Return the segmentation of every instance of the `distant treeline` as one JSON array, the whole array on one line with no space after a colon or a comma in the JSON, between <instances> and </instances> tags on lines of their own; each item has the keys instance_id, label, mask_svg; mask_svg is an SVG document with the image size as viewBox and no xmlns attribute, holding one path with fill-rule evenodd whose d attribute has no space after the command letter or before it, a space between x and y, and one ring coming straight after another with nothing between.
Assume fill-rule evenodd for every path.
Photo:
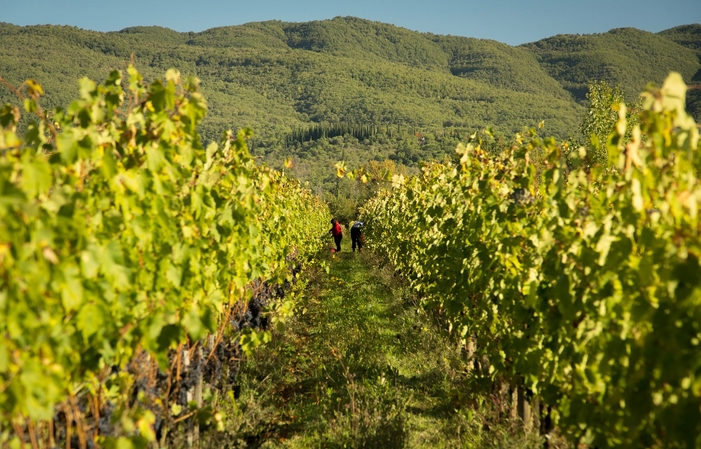
<instances>
[{"instance_id":1,"label":"distant treeline","mask_svg":"<svg viewBox=\"0 0 701 449\"><path fill-rule=\"evenodd\" d=\"M330 138L342 136L351 136L361 141L373 138L379 135L383 135L392 138L401 136L412 135L420 139L427 134L431 134L435 137L450 137L460 140L468 135L469 131L467 128L446 127L438 127L430 128L410 126L392 125L359 124L353 123L320 123L307 127L294 129L286 138L286 144L302 143L317 140L323 138Z\"/></svg>"}]
</instances>

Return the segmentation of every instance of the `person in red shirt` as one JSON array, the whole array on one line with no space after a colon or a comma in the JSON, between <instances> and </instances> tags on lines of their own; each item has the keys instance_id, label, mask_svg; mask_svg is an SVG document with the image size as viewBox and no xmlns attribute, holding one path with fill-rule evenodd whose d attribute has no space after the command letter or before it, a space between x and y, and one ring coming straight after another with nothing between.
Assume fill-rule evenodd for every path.
<instances>
[{"instance_id":1,"label":"person in red shirt","mask_svg":"<svg viewBox=\"0 0 701 449\"><path fill-rule=\"evenodd\" d=\"M335 218L331 220L332 227L329 233L331 233L334 239L336 246L336 252L341 252L341 241L343 237L342 229L340 224Z\"/></svg>"}]
</instances>

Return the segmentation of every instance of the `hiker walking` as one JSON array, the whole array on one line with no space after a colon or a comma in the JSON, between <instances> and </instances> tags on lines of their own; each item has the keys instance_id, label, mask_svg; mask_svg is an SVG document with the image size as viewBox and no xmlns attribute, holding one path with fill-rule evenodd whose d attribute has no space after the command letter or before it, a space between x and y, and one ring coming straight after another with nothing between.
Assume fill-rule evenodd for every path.
<instances>
[{"instance_id":1,"label":"hiker walking","mask_svg":"<svg viewBox=\"0 0 701 449\"><path fill-rule=\"evenodd\" d=\"M341 252L341 241L343 237L342 229L340 224L335 218L331 220L332 227L329 233L331 233L334 239L336 247L336 252Z\"/></svg>"},{"instance_id":2,"label":"hiker walking","mask_svg":"<svg viewBox=\"0 0 701 449\"><path fill-rule=\"evenodd\" d=\"M362 233L363 228L364 224L362 221L357 221L351 226L351 231L352 249L354 253L357 245L358 252L360 252L364 243L364 237Z\"/></svg>"}]
</instances>

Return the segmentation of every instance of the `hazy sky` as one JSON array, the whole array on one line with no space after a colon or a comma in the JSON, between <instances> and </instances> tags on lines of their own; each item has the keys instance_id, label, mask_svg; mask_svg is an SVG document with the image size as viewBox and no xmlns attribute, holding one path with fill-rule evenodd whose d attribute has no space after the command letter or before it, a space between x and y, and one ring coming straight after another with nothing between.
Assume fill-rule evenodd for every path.
<instances>
[{"instance_id":1,"label":"hazy sky","mask_svg":"<svg viewBox=\"0 0 701 449\"><path fill-rule=\"evenodd\" d=\"M434 0L430 1L408 0L354 0L346 1L324 0L138 0L0 0L0 21L21 25L48 24L71 25L98 31L112 31L139 25L158 25L180 31L201 31L209 28L275 19L294 22L328 19L338 16L353 16L393 24L418 31L492 39L514 45L533 41L556 34L575 33L584 34L604 32L617 27L633 27L654 32L684 24L701 23L701 0L533 0L525 2L514 0Z\"/></svg>"}]
</instances>

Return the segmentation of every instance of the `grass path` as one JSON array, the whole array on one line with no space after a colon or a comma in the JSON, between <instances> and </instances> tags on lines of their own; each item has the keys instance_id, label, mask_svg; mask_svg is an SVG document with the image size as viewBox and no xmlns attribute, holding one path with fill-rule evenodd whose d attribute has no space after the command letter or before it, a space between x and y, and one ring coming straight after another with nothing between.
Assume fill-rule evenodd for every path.
<instances>
[{"instance_id":1,"label":"grass path","mask_svg":"<svg viewBox=\"0 0 701 449\"><path fill-rule=\"evenodd\" d=\"M409 293L394 278L389 270L381 270L372 254L347 252L328 257L329 273L321 270L312 271L302 299L298 301L296 313L284 332L276 332L271 343L259 349L246 363L240 375L241 389L237 399L227 414L227 433L211 442L213 447L369 447L373 448L428 447L538 447L520 432L515 424L497 412L498 407L468 393L471 389L460 352L413 302Z\"/></svg>"}]
</instances>

